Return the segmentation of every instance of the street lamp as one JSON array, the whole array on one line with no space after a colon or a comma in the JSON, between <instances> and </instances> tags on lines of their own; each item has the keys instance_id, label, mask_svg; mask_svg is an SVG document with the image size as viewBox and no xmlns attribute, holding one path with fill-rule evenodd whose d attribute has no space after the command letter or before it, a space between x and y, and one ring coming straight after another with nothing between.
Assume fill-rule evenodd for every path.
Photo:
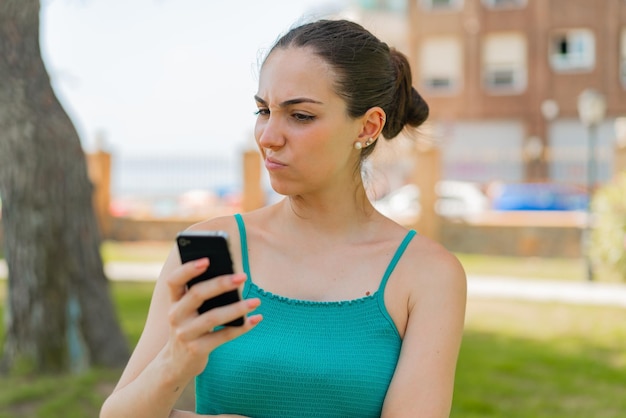
<instances>
[{"instance_id":1,"label":"street lamp","mask_svg":"<svg viewBox=\"0 0 626 418\"><path fill-rule=\"evenodd\" d=\"M586 210L585 226L581 235L581 246L586 260L587 274L587 281L593 281L593 269L589 255L590 239L590 235L592 223L591 210L591 200L596 180L595 178L596 170L595 152L597 137L597 127L603 121L606 111L606 100L602 94L592 89L586 89L578 96L578 109L579 117L583 125L587 127L588 135L587 188L588 196Z\"/></svg>"}]
</instances>

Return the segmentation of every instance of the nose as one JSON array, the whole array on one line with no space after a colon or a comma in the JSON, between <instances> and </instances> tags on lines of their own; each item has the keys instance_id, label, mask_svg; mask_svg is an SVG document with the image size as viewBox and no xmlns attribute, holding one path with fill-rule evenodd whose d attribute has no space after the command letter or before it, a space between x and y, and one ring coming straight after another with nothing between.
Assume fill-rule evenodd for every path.
<instances>
[{"instance_id":1,"label":"nose","mask_svg":"<svg viewBox=\"0 0 626 418\"><path fill-rule=\"evenodd\" d=\"M284 144L284 137L281 126L280 121L277 117L271 115L265 118L258 118L255 127L255 137L259 146L268 149L274 149L282 147Z\"/></svg>"}]
</instances>

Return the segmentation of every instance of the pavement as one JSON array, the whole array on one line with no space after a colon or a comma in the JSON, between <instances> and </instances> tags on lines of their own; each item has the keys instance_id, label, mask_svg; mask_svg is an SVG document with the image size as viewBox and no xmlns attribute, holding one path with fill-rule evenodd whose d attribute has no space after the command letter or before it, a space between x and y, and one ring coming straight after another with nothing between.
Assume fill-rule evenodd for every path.
<instances>
[{"instance_id":1,"label":"pavement","mask_svg":"<svg viewBox=\"0 0 626 418\"><path fill-rule=\"evenodd\" d=\"M539 280L514 277L510 276L490 276L468 275L468 297L501 298L507 299L566 303L592 305L605 305L626 308L626 283L582 282L543 279ZM129 281L154 281L158 276L162 267L162 263L146 263L110 262L105 265L105 274L110 280ZM0 260L0 277L7 277L7 267L4 260Z\"/></svg>"},{"instance_id":2,"label":"pavement","mask_svg":"<svg viewBox=\"0 0 626 418\"><path fill-rule=\"evenodd\" d=\"M626 308L626 284L597 282L581 282L541 279L526 279L503 276L477 276L469 275L468 280L468 296L499 298L551 302L559 302L590 305L608 305Z\"/></svg>"}]
</instances>

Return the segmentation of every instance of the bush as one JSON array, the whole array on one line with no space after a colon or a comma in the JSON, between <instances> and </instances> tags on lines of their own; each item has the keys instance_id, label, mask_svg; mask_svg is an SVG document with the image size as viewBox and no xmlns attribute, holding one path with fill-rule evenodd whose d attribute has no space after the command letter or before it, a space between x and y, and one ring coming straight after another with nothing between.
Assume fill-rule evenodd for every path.
<instances>
[{"instance_id":1,"label":"bush","mask_svg":"<svg viewBox=\"0 0 626 418\"><path fill-rule=\"evenodd\" d=\"M589 252L589 256L594 264L607 268L620 277L622 281L626 281L626 172L623 172L612 182L598 189L592 201L592 212L594 221Z\"/></svg>"}]
</instances>

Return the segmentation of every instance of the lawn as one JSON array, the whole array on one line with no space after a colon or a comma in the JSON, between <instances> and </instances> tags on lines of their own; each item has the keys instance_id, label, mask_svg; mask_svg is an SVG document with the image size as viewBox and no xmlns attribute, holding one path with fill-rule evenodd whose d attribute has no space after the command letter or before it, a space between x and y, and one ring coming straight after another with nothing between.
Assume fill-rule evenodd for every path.
<instances>
[{"instance_id":1,"label":"lawn","mask_svg":"<svg viewBox=\"0 0 626 418\"><path fill-rule=\"evenodd\" d=\"M468 274L494 276L510 276L522 278L535 279L586 281L586 265L583 258L552 258L497 256L489 256L478 254L470 254L456 253ZM624 282L624 278L605 266L595 266L594 280L604 282Z\"/></svg>"},{"instance_id":2,"label":"lawn","mask_svg":"<svg viewBox=\"0 0 626 418\"><path fill-rule=\"evenodd\" d=\"M462 263L468 274L479 275L512 276L533 279L567 280L582 281L586 280L584 259L558 258L518 257L457 253L456 255ZM160 241L142 242L125 242L105 241L102 247L102 253L104 261L163 262L172 248L172 243ZM620 279L612 275L605 269L598 269L596 280L601 281L615 281Z\"/></svg>"},{"instance_id":3,"label":"lawn","mask_svg":"<svg viewBox=\"0 0 626 418\"><path fill-rule=\"evenodd\" d=\"M457 253L456 255L463 265L468 274L481 275L508 276L515 276L533 279L576 280L583 281L585 272L583 259L550 258L528 257L488 256L477 254L471 254Z\"/></svg>"},{"instance_id":4,"label":"lawn","mask_svg":"<svg viewBox=\"0 0 626 418\"><path fill-rule=\"evenodd\" d=\"M626 327L626 310L618 308L476 299L472 297L468 304L466 333L459 360L452 417L619 417L626 409L626 398L622 395L626 382ZM103 399L111 390L120 373L114 370L93 370L81 376L17 376L0 378L0 418L23 418L36 416L42 418L80 418L95 417ZM143 324L152 288L149 283L118 283L112 283L112 290L122 323L132 345L136 342ZM5 282L0 282L0 306L4 300ZM193 405L188 393L181 403L185 406Z\"/></svg>"},{"instance_id":5,"label":"lawn","mask_svg":"<svg viewBox=\"0 0 626 418\"><path fill-rule=\"evenodd\" d=\"M453 418L492 417L617 417L626 415L626 399L623 395L626 379L626 308L604 307L472 298L468 302L466 329L458 365L452 414ZM120 370L94 370L82 375L0 377L0 418L55 417L72 418L95 417L103 400L112 389L119 376ZM503 258L458 254L469 274L485 274L504 275L514 271L520 277L583 280L574 273L584 267L581 260ZM152 290L152 283L112 282L112 291L122 324L131 345L135 344L142 329ZM171 247L170 243L125 243L105 242L102 251L104 261L134 261L159 262L164 260ZM0 279L0 335L2 335L6 282ZM179 405L189 408L193 406L192 391L187 390Z\"/></svg>"},{"instance_id":6,"label":"lawn","mask_svg":"<svg viewBox=\"0 0 626 418\"><path fill-rule=\"evenodd\" d=\"M101 254L104 262L112 261L121 262L164 262L166 258L173 246L174 242L158 241L140 241L134 242L130 241L126 242L114 241L107 240L102 243L101 250Z\"/></svg>"},{"instance_id":7,"label":"lawn","mask_svg":"<svg viewBox=\"0 0 626 418\"><path fill-rule=\"evenodd\" d=\"M524 257L490 256L477 254L456 253L467 273L473 275L514 276L523 278L536 279L567 280L582 281L586 280L584 259ZM168 254L173 247L173 243L162 241L121 242L115 241L105 241L100 249L104 262L112 261L121 262L143 262L156 263L164 262ZM623 280L611 273L606 269L598 269L595 279L599 281L618 281Z\"/></svg>"},{"instance_id":8,"label":"lawn","mask_svg":"<svg viewBox=\"0 0 626 418\"><path fill-rule=\"evenodd\" d=\"M452 417L466 418L477 417L537 418L546 417L625 417L626 399L623 395L626 382L626 329L623 325L626 321L626 310L617 308L477 299L473 298L468 303L466 330L458 365Z\"/></svg>"}]
</instances>

